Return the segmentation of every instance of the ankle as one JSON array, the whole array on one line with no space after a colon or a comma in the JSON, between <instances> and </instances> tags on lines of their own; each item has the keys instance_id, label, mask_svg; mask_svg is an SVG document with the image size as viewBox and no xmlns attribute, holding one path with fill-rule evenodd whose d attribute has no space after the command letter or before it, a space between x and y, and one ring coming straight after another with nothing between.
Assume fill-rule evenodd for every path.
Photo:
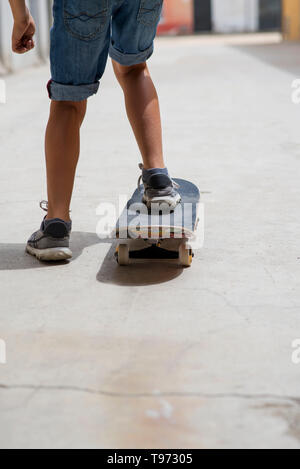
<instances>
[{"instance_id":1,"label":"ankle","mask_svg":"<svg viewBox=\"0 0 300 469\"><path fill-rule=\"evenodd\" d=\"M70 222L71 221L70 217L69 212L62 211L58 210L55 211L49 210L47 214L45 219L48 220L55 219L53 218L58 218L66 222Z\"/></svg>"},{"instance_id":2,"label":"ankle","mask_svg":"<svg viewBox=\"0 0 300 469\"><path fill-rule=\"evenodd\" d=\"M164 165L144 165L144 170L148 170L147 171L155 169L166 169L166 166Z\"/></svg>"},{"instance_id":3,"label":"ankle","mask_svg":"<svg viewBox=\"0 0 300 469\"><path fill-rule=\"evenodd\" d=\"M143 167L145 170L158 169L165 169L166 167L162 158L149 158L147 162L143 162Z\"/></svg>"}]
</instances>

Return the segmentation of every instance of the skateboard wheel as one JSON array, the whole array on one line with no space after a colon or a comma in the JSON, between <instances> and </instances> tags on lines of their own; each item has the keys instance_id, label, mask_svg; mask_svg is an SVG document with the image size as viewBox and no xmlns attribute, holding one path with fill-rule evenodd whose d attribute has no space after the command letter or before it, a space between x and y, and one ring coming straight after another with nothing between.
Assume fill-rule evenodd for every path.
<instances>
[{"instance_id":1,"label":"skateboard wheel","mask_svg":"<svg viewBox=\"0 0 300 469\"><path fill-rule=\"evenodd\" d=\"M182 266L186 267L190 267L192 263L193 258L193 254L192 249L188 247L186 243L182 243L179 248L179 261Z\"/></svg>"},{"instance_id":2,"label":"skateboard wheel","mask_svg":"<svg viewBox=\"0 0 300 469\"><path fill-rule=\"evenodd\" d=\"M117 260L119 265L122 266L127 266L129 263L129 248L127 244L120 244L117 249Z\"/></svg>"}]
</instances>

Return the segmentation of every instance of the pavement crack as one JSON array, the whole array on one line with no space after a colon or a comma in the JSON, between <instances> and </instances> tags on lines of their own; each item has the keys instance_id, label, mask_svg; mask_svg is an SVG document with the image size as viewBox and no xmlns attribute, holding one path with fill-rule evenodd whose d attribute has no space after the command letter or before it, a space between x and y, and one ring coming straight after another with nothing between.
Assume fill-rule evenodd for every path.
<instances>
[{"instance_id":1,"label":"pavement crack","mask_svg":"<svg viewBox=\"0 0 300 469\"><path fill-rule=\"evenodd\" d=\"M226 393L219 393L189 392L172 391L158 392L156 391L152 392L132 393L107 391L74 386L60 385L33 385L29 384L11 385L0 384L0 390L30 390L38 392L39 391L67 391L81 393L86 393L94 395L117 398L151 398L192 397L199 397L205 399L230 399L232 398L248 400L270 400L289 401L300 406L300 396L294 396L271 394L260 394Z\"/></svg>"}]
</instances>

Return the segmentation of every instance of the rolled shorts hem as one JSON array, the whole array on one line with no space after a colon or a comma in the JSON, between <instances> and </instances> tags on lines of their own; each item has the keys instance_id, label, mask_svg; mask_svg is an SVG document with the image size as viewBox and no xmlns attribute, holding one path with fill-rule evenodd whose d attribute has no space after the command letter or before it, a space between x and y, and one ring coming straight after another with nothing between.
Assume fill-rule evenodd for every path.
<instances>
[{"instance_id":1,"label":"rolled shorts hem","mask_svg":"<svg viewBox=\"0 0 300 469\"><path fill-rule=\"evenodd\" d=\"M94 83L90 84L80 85L66 85L50 80L47 86L49 98L54 101L72 101L77 102L82 101L87 99L91 96L97 93L99 86L99 82Z\"/></svg>"},{"instance_id":2,"label":"rolled shorts hem","mask_svg":"<svg viewBox=\"0 0 300 469\"><path fill-rule=\"evenodd\" d=\"M115 48L111 45L110 44L109 55L110 57L121 65L127 66L136 65L145 62L150 58L153 53L154 49L154 45L152 44L149 48L142 52L140 52L136 54L125 53L121 52Z\"/></svg>"}]
</instances>

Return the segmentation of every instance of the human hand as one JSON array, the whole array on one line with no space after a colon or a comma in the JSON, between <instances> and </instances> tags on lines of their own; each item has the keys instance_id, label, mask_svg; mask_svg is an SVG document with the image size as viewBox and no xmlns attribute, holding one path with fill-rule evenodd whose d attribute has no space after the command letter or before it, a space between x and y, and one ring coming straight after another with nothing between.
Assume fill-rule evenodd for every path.
<instances>
[{"instance_id":1,"label":"human hand","mask_svg":"<svg viewBox=\"0 0 300 469\"><path fill-rule=\"evenodd\" d=\"M35 44L33 38L36 29L34 20L27 9L26 17L22 18L15 18L12 36L12 50L16 53L23 54L29 51L34 48Z\"/></svg>"}]
</instances>

